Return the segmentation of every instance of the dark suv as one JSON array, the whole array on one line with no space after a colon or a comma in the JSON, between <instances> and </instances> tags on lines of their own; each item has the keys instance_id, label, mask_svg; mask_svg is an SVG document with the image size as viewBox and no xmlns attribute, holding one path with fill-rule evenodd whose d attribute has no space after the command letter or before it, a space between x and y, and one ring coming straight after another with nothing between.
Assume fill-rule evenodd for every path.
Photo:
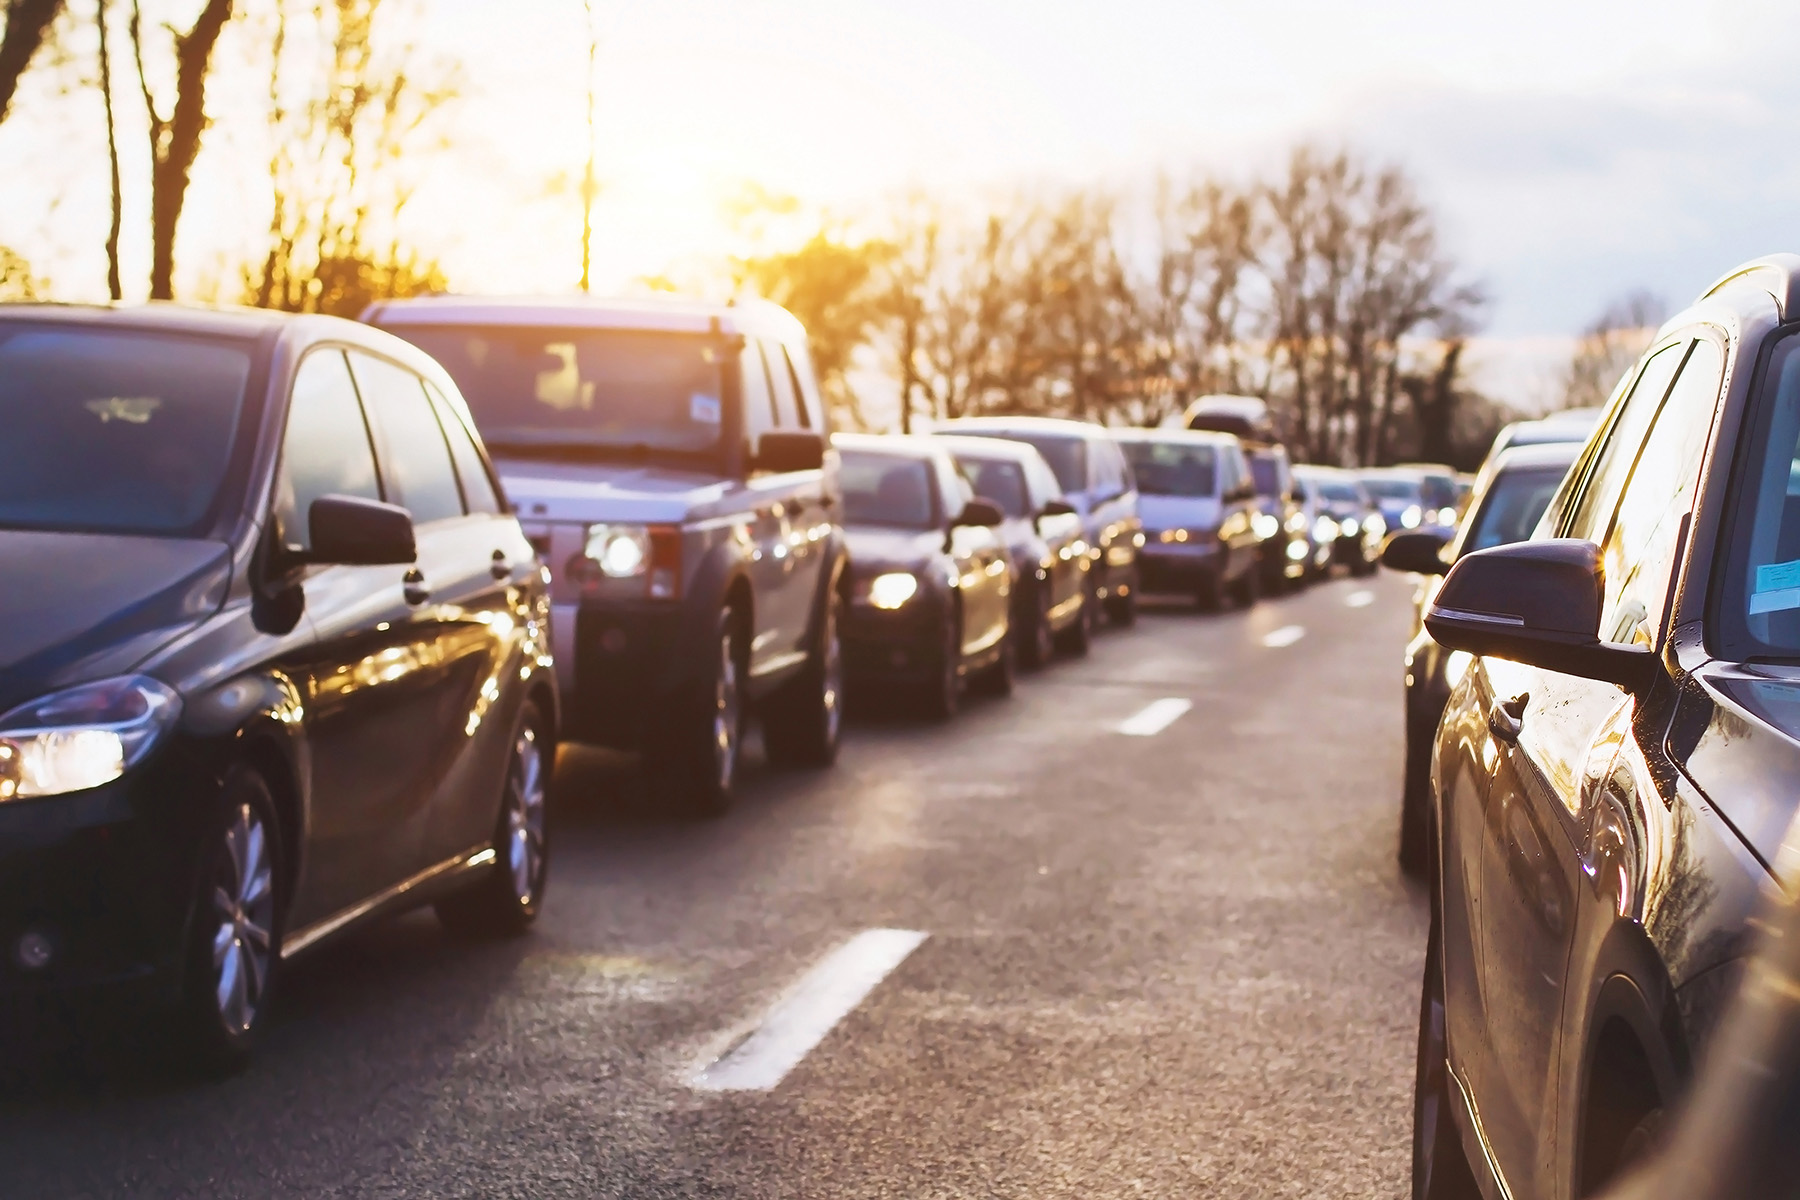
<instances>
[{"instance_id":1,"label":"dark suv","mask_svg":"<svg viewBox=\"0 0 1800 1200\"><path fill-rule=\"evenodd\" d=\"M1800 800L1800 256L1781 255L1733 271L1667 325L1623 382L1530 540L1467 554L1449 572L1424 618L1433 640L1473 656L1450 696L1435 750L1433 912L1421 1011L1414 1152L1415 1197L1490 1196L1557 1199L1592 1194L1649 1145L1684 1091L1738 977L1757 896L1777 886L1773 870Z\"/></svg>"},{"instance_id":2,"label":"dark suv","mask_svg":"<svg viewBox=\"0 0 1800 1200\"><path fill-rule=\"evenodd\" d=\"M427 355L367 327L331 318L164 308L117 309L0 307L0 646L0 994L118 988L169 1020L207 1066L232 1068L250 1053L283 960L375 916L429 901L455 930L521 932L539 910L548 851L544 801L558 718L543 570L501 497L453 382Z\"/></svg>"},{"instance_id":3,"label":"dark suv","mask_svg":"<svg viewBox=\"0 0 1800 1200\"><path fill-rule=\"evenodd\" d=\"M840 733L841 657L838 625L846 560L834 456L828 453L829 422L798 320L773 304L441 298L379 304L364 317L428 350L457 378L531 537L552 569L558 665L568 702L568 737L644 752L656 782L673 802L707 814L724 810L732 795L744 722L757 709L768 754L778 762L823 766L835 761Z\"/></svg>"}]
</instances>

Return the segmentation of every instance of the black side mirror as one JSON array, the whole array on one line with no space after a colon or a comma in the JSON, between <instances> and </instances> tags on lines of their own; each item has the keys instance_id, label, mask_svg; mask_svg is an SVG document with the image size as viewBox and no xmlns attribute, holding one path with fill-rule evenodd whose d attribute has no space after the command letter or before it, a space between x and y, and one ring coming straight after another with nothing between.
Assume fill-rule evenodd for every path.
<instances>
[{"instance_id":1,"label":"black side mirror","mask_svg":"<svg viewBox=\"0 0 1800 1200\"><path fill-rule=\"evenodd\" d=\"M772 431L762 434L758 445L753 464L756 469L777 473L795 472L822 469L826 442L820 433L805 431Z\"/></svg>"},{"instance_id":2,"label":"black side mirror","mask_svg":"<svg viewBox=\"0 0 1800 1200\"><path fill-rule=\"evenodd\" d=\"M1564 673L1614 683L1637 694L1648 688L1656 673L1656 656L1649 648L1603 642L1597 637L1605 587L1599 547L1580 539L1551 539L1510 544L1464 555L1450 571L1423 619L1430 637L1446 648L1508 659Z\"/></svg>"},{"instance_id":3,"label":"black side mirror","mask_svg":"<svg viewBox=\"0 0 1800 1200\"><path fill-rule=\"evenodd\" d=\"M1077 511L1072 504L1061 498L1052 498L1044 503L1037 515L1035 523L1041 524L1042 518L1077 515Z\"/></svg>"},{"instance_id":4,"label":"black side mirror","mask_svg":"<svg viewBox=\"0 0 1800 1200\"><path fill-rule=\"evenodd\" d=\"M1389 536L1382 547L1380 560L1383 565L1393 570L1427 575L1439 575L1447 573L1452 565L1442 557L1442 552L1452 538L1449 530L1431 529L1398 532Z\"/></svg>"},{"instance_id":5,"label":"black side mirror","mask_svg":"<svg viewBox=\"0 0 1800 1200\"><path fill-rule=\"evenodd\" d=\"M981 497L977 497L967 502L962 512L952 521L952 527L971 526L993 527L1004 522L1004 512L1000 507L991 501Z\"/></svg>"},{"instance_id":6,"label":"black side mirror","mask_svg":"<svg viewBox=\"0 0 1800 1200\"><path fill-rule=\"evenodd\" d=\"M377 565L411 563L417 558L413 524L409 512L402 507L362 498L328 494L312 501L308 516L312 547L306 557L311 562L353 565Z\"/></svg>"}]
</instances>

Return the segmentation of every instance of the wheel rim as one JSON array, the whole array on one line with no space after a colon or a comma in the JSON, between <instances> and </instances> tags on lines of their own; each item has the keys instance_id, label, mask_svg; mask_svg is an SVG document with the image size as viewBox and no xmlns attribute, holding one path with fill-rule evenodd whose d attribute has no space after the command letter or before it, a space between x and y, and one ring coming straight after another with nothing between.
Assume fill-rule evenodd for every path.
<instances>
[{"instance_id":1,"label":"wheel rim","mask_svg":"<svg viewBox=\"0 0 1800 1200\"><path fill-rule=\"evenodd\" d=\"M827 744L834 744L839 736L841 719L842 675L841 641L837 624L836 603L827 604L821 703Z\"/></svg>"},{"instance_id":2,"label":"wheel rim","mask_svg":"<svg viewBox=\"0 0 1800 1200\"><path fill-rule=\"evenodd\" d=\"M514 895L521 907L528 908L534 903L541 882L545 851L545 787L543 761L535 730L528 727L521 731L513 749L513 758L507 784L508 863Z\"/></svg>"},{"instance_id":3,"label":"wheel rim","mask_svg":"<svg viewBox=\"0 0 1800 1200\"><path fill-rule=\"evenodd\" d=\"M1443 1108L1448 1095L1448 1073L1440 957L1435 945L1428 950L1424 994L1421 1005L1421 1026L1415 1087L1413 1164L1414 1192L1415 1196L1429 1196L1438 1166L1437 1153L1440 1141L1445 1135L1444 1122L1449 1118Z\"/></svg>"},{"instance_id":4,"label":"wheel rim","mask_svg":"<svg viewBox=\"0 0 1800 1200\"><path fill-rule=\"evenodd\" d=\"M739 706L737 668L731 635L727 631L720 639L720 664L716 681L713 723L713 735L717 781L721 791L729 789L734 775L736 751L739 734Z\"/></svg>"},{"instance_id":5,"label":"wheel rim","mask_svg":"<svg viewBox=\"0 0 1800 1200\"><path fill-rule=\"evenodd\" d=\"M213 987L218 1013L227 1030L246 1034L255 1021L267 983L273 944L274 893L266 830L260 815L246 803L239 805L224 833L222 861L212 897L216 924L212 941Z\"/></svg>"}]
</instances>

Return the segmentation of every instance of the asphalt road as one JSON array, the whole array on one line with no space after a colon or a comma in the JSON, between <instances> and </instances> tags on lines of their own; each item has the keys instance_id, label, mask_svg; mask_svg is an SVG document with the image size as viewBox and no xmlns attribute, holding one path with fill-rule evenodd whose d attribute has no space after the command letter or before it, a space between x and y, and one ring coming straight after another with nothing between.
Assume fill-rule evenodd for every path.
<instances>
[{"instance_id":1,"label":"asphalt road","mask_svg":"<svg viewBox=\"0 0 1800 1200\"><path fill-rule=\"evenodd\" d=\"M854 721L838 769L814 774L765 772L753 761L740 806L716 823L679 822L648 811L617 764L577 750L559 764L555 854L547 909L534 935L505 945L457 945L426 912L388 923L290 966L261 1057L245 1077L202 1087L96 1066L53 1031L38 1033L0 1089L0 1196L1396 1197L1407 1187L1413 1042L1426 909L1393 866L1400 759L1399 653L1406 633L1408 583L1386 576L1333 582L1222 617L1157 605L1132 629L1105 633L1090 656L1024 679L1011 700L975 702L947 727L867 714ZM837 947L871 928L926 934L771 1090L718 1092L695 1086L696 1074L721 1053L781 1040L759 1029L792 990ZM1117 727L1160 699L1192 702L1159 732L1128 736Z\"/></svg>"}]
</instances>

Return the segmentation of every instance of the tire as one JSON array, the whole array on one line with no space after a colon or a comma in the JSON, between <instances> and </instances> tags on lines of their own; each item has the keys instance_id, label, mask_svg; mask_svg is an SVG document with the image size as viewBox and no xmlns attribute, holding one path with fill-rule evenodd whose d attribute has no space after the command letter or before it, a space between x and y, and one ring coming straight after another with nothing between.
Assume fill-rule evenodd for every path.
<instances>
[{"instance_id":1,"label":"tire","mask_svg":"<svg viewBox=\"0 0 1800 1200\"><path fill-rule=\"evenodd\" d=\"M1421 723L1409 714L1404 733L1404 768L1399 843L1397 859L1402 872L1409 877L1422 880L1427 878L1431 856L1430 835L1430 772L1431 734L1421 727Z\"/></svg>"},{"instance_id":2,"label":"tire","mask_svg":"<svg viewBox=\"0 0 1800 1200\"><path fill-rule=\"evenodd\" d=\"M1083 592L1081 606L1072 622L1055 637L1058 650L1073 657L1085 657L1089 652L1091 645L1091 632L1090 613L1093 602L1091 592Z\"/></svg>"},{"instance_id":3,"label":"tire","mask_svg":"<svg viewBox=\"0 0 1800 1200\"><path fill-rule=\"evenodd\" d=\"M487 939L522 935L531 927L541 906L547 878L550 844L547 817L547 788L555 752L536 704L527 700L509 755L494 840L495 861L474 884L434 905L439 919L455 937Z\"/></svg>"},{"instance_id":4,"label":"tire","mask_svg":"<svg viewBox=\"0 0 1800 1200\"><path fill-rule=\"evenodd\" d=\"M808 666L763 709L763 734L765 749L771 761L781 765L814 768L830 767L836 760L841 741L844 688L841 634L841 599L835 587L828 592Z\"/></svg>"},{"instance_id":5,"label":"tire","mask_svg":"<svg viewBox=\"0 0 1800 1200\"><path fill-rule=\"evenodd\" d=\"M983 670L974 683L981 695L995 697L1007 697L1013 693L1016 671L1016 658L1014 646L1010 634L1001 640L999 653L995 662Z\"/></svg>"},{"instance_id":6,"label":"tire","mask_svg":"<svg viewBox=\"0 0 1800 1200\"><path fill-rule=\"evenodd\" d=\"M1228 587L1219 571L1208 571L1196 593L1196 605L1203 612L1216 613L1224 610L1230 599Z\"/></svg>"},{"instance_id":7,"label":"tire","mask_svg":"<svg viewBox=\"0 0 1800 1200\"><path fill-rule=\"evenodd\" d=\"M1415 1082L1411 1200L1483 1200L1468 1163L1454 1115L1453 1090L1455 1086L1449 1074L1445 1036L1441 934L1438 921L1433 918L1421 991L1420 1017Z\"/></svg>"},{"instance_id":8,"label":"tire","mask_svg":"<svg viewBox=\"0 0 1800 1200\"><path fill-rule=\"evenodd\" d=\"M960 614L952 607L946 614L943 632L932 681L924 685L920 698L920 710L928 720L947 721L955 715L960 705L961 629Z\"/></svg>"},{"instance_id":9,"label":"tire","mask_svg":"<svg viewBox=\"0 0 1800 1200\"><path fill-rule=\"evenodd\" d=\"M183 964L182 986L173 1016L177 1038L190 1063L204 1076L219 1077L239 1072L248 1064L262 1029L279 974L286 862L279 818L269 786L260 774L245 765L229 769L210 822Z\"/></svg>"},{"instance_id":10,"label":"tire","mask_svg":"<svg viewBox=\"0 0 1800 1200\"><path fill-rule=\"evenodd\" d=\"M1108 598L1106 604L1106 612L1112 624L1122 627L1129 627L1135 624L1137 613L1137 586L1135 578L1131 578L1125 585L1130 589L1121 595L1116 590ZM1136 573L1134 569L1130 574L1134 577Z\"/></svg>"},{"instance_id":11,"label":"tire","mask_svg":"<svg viewBox=\"0 0 1800 1200\"><path fill-rule=\"evenodd\" d=\"M1245 571L1231 588L1232 598L1239 607L1247 609L1254 606L1262 594L1261 577L1259 570Z\"/></svg>"},{"instance_id":12,"label":"tire","mask_svg":"<svg viewBox=\"0 0 1800 1200\"><path fill-rule=\"evenodd\" d=\"M699 816L720 816L729 809L738 769L743 727L742 684L742 651L734 609L722 610L714 629L711 677L676 715L651 752L650 773L653 791L667 798L677 809Z\"/></svg>"},{"instance_id":13,"label":"tire","mask_svg":"<svg viewBox=\"0 0 1800 1200\"><path fill-rule=\"evenodd\" d=\"M1040 581L1032 586L1032 601L1028 611L1029 626L1020 625L1013 632L1019 635L1017 658L1020 664L1029 670L1039 670L1050 664L1056 649L1056 637L1051 627L1049 587L1048 581Z\"/></svg>"}]
</instances>

